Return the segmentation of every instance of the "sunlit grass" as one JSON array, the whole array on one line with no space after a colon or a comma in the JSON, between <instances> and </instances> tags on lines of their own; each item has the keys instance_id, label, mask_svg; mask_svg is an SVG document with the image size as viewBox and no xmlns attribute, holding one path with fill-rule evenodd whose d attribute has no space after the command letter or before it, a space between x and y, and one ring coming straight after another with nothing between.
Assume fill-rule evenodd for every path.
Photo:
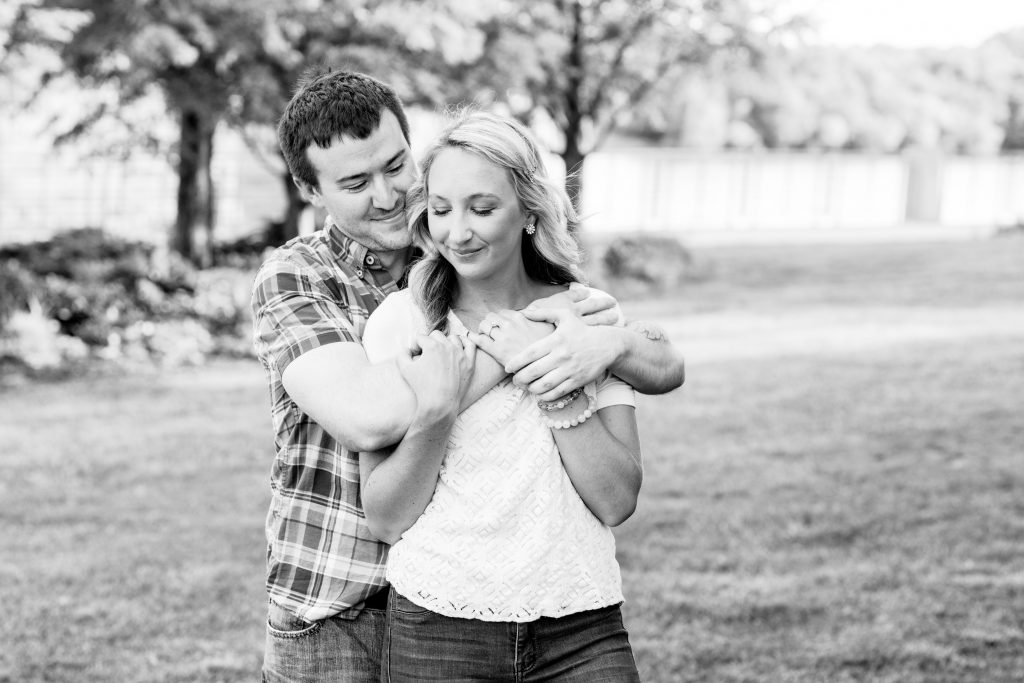
<instances>
[{"instance_id":1,"label":"sunlit grass","mask_svg":"<svg viewBox=\"0 0 1024 683\"><path fill-rule=\"evenodd\" d=\"M1024 391L1024 344L1018 339L993 339L978 348L933 345L847 358L790 358L714 364L692 369L685 396L673 408L648 398L641 405L648 466L641 508L617 535L627 584L626 616L648 680L787 680L1012 681L1024 670L1024 545L1024 420L1013 399Z\"/></svg>"},{"instance_id":2,"label":"sunlit grass","mask_svg":"<svg viewBox=\"0 0 1024 683\"><path fill-rule=\"evenodd\" d=\"M638 511L617 533L628 625L645 681L1015 681L1024 667L1024 518L1024 337L995 329L980 336L752 356L710 356L690 362L686 388L666 397L641 398L639 411L647 474ZM254 362L218 362L210 367L7 387L0 397L0 605L0 681L248 681L257 679L263 639L263 528L272 453L268 401L261 368ZM686 329L687 316L786 311L872 308L1005 310L1024 301L1024 241L998 241L965 244L734 249L697 252L716 275L672 297L627 303L627 310Z\"/></svg>"}]
</instances>

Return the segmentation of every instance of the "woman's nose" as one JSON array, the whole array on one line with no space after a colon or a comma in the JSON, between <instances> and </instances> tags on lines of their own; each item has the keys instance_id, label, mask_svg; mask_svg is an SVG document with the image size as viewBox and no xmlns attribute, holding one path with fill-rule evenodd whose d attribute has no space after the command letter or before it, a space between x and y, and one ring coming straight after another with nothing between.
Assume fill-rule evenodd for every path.
<instances>
[{"instance_id":1,"label":"woman's nose","mask_svg":"<svg viewBox=\"0 0 1024 683\"><path fill-rule=\"evenodd\" d=\"M461 213L453 217L449 236L449 240L454 243L464 243L470 238L472 233L467 219L465 215Z\"/></svg>"}]
</instances>

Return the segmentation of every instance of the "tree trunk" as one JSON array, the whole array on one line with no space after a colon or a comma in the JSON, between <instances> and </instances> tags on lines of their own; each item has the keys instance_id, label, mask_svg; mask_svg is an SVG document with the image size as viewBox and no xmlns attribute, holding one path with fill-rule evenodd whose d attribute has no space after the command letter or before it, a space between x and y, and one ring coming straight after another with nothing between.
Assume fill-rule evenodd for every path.
<instances>
[{"instance_id":1,"label":"tree trunk","mask_svg":"<svg viewBox=\"0 0 1024 683\"><path fill-rule=\"evenodd\" d=\"M565 164L566 176L566 189L575 209L580 212L582 181L581 175L584 156L580 147L584 112L582 111L583 55L583 27L582 4L578 1L572 4L569 48L566 60L567 74L567 86L564 93L565 117L566 121L564 150L561 156Z\"/></svg>"},{"instance_id":2,"label":"tree trunk","mask_svg":"<svg viewBox=\"0 0 1024 683\"><path fill-rule=\"evenodd\" d=\"M300 218L305 207L306 203L294 182L290 172L286 171L280 175L286 195L285 215L282 221L273 223L267 236L267 245L273 247L279 246L299 235Z\"/></svg>"},{"instance_id":3,"label":"tree trunk","mask_svg":"<svg viewBox=\"0 0 1024 683\"><path fill-rule=\"evenodd\" d=\"M209 267L213 262L214 201L211 168L215 120L196 110L182 111L179 147L177 214L173 244L176 251L200 267Z\"/></svg>"},{"instance_id":4,"label":"tree trunk","mask_svg":"<svg viewBox=\"0 0 1024 683\"><path fill-rule=\"evenodd\" d=\"M567 132L565 148L561 156L566 168L566 189L575 209L579 212L581 204L582 180L582 165L586 156L581 152L578 141L575 137L571 137Z\"/></svg>"}]
</instances>

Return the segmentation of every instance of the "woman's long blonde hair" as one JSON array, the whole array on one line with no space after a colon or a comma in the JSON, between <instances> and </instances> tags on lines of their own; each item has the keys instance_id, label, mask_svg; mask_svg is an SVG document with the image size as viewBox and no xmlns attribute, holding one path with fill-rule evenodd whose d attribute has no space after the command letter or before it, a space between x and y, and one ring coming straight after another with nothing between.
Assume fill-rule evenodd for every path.
<instances>
[{"instance_id":1,"label":"woman's long blonde hair","mask_svg":"<svg viewBox=\"0 0 1024 683\"><path fill-rule=\"evenodd\" d=\"M551 284L566 284L583 281L580 265L580 248L572 233L578 225L577 215L562 184L548 177L537 145L530 131L514 119L479 111L461 113L442 133L439 138L428 150L422 162L422 175L409 191L407 201L410 229L417 245L423 249L425 255L409 272L409 285L416 302L425 315L429 328L447 332L447 317L457 295L457 280L454 268L439 254L430 237L428 226L428 180L433 161L443 149L457 148L479 155L508 172L513 188L524 213L534 217L536 230L533 235L524 235L521 251L526 274L535 281Z\"/></svg>"}]
</instances>

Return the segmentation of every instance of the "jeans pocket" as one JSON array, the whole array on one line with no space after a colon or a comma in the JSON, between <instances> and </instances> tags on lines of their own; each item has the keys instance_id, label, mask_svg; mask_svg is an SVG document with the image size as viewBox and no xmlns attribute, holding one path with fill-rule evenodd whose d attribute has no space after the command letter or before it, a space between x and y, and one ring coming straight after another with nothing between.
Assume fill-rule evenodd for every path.
<instances>
[{"instance_id":1,"label":"jeans pocket","mask_svg":"<svg viewBox=\"0 0 1024 683\"><path fill-rule=\"evenodd\" d=\"M314 634L322 627L323 621L309 622L299 617L273 602L269 603L267 624L269 633L273 636L279 638L298 638Z\"/></svg>"},{"instance_id":2,"label":"jeans pocket","mask_svg":"<svg viewBox=\"0 0 1024 683\"><path fill-rule=\"evenodd\" d=\"M414 603L400 594L392 588L389 598L389 607L392 611L404 614L415 615L430 613L431 611L426 608Z\"/></svg>"}]
</instances>

